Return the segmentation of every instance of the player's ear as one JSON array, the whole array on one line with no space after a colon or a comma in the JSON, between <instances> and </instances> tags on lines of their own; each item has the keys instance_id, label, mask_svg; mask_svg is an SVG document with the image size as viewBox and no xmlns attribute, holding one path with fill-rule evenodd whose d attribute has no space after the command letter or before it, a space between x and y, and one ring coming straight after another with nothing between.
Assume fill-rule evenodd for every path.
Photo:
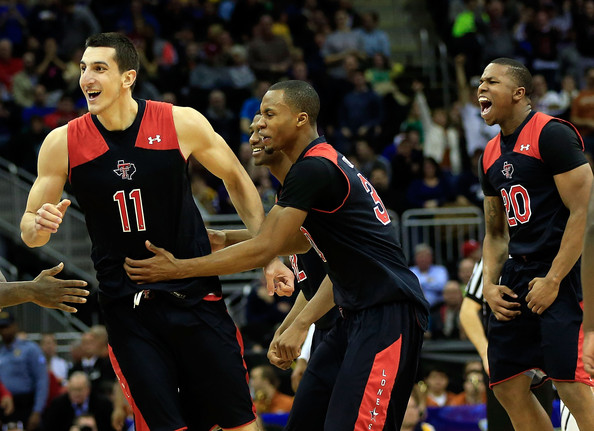
<instances>
[{"instance_id":1,"label":"player's ear","mask_svg":"<svg viewBox=\"0 0 594 431\"><path fill-rule=\"evenodd\" d=\"M519 101L520 100L526 96L526 91L525 87L517 87L514 92L513 95L513 97L515 101Z\"/></svg>"},{"instance_id":2,"label":"player's ear","mask_svg":"<svg viewBox=\"0 0 594 431\"><path fill-rule=\"evenodd\" d=\"M137 71L135 70L128 70L122 74L122 83L125 89L126 88L131 88L132 86L136 80L137 75Z\"/></svg>"},{"instance_id":3,"label":"player's ear","mask_svg":"<svg viewBox=\"0 0 594 431\"><path fill-rule=\"evenodd\" d=\"M305 112L300 112L297 116L297 127L300 127L309 123L309 117L307 113Z\"/></svg>"}]
</instances>

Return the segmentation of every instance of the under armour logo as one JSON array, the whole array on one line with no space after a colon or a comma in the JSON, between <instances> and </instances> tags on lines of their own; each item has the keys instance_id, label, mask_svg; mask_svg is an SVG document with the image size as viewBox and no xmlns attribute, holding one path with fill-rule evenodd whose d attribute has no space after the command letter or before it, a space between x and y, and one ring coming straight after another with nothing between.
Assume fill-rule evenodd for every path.
<instances>
[{"instance_id":1,"label":"under armour logo","mask_svg":"<svg viewBox=\"0 0 594 431\"><path fill-rule=\"evenodd\" d=\"M156 141L157 142L161 142L161 138L160 135L156 135L156 137L148 137L148 144L151 145Z\"/></svg>"},{"instance_id":2,"label":"under armour logo","mask_svg":"<svg viewBox=\"0 0 594 431\"><path fill-rule=\"evenodd\" d=\"M117 164L117 169L112 170L119 176L123 179L132 180L132 175L135 173L136 169L134 163L124 162L124 160L119 160Z\"/></svg>"},{"instance_id":3,"label":"under armour logo","mask_svg":"<svg viewBox=\"0 0 594 431\"><path fill-rule=\"evenodd\" d=\"M530 144L526 144L528 145L521 145L520 147L520 151L529 150L530 146Z\"/></svg>"}]
</instances>

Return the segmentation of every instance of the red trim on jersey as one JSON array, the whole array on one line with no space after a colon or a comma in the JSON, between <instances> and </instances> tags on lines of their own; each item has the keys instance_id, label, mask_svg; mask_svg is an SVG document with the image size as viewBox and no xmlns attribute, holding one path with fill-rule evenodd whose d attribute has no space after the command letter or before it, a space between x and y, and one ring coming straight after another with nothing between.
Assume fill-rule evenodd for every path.
<instances>
[{"instance_id":1,"label":"red trim on jersey","mask_svg":"<svg viewBox=\"0 0 594 431\"><path fill-rule=\"evenodd\" d=\"M203 297L203 300L213 302L218 301L222 299L222 296L219 296L213 293L210 293Z\"/></svg>"},{"instance_id":2,"label":"red trim on jersey","mask_svg":"<svg viewBox=\"0 0 594 431\"><path fill-rule=\"evenodd\" d=\"M584 340L583 323L580 326L579 336L578 343L578 355L577 359L576 370L575 381L583 383L589 386L594 386L594 382L584 368L583 357L583 344ZM583 312L583 302L580 302L580 306Z\"/></svg>"},{"instance_id":3,"label":"red trim on jersey","mask_svg":"<svg viewBox=\"0 0 594 431\"><path fill-rule=\"evenodd\" d=\"M249 386L249 374L246 362L245 363L244 350L244 346L243 339L241 333L239 329L236 324L236 338L240 347L240 352L242 357L242 361L244 368L246 371L246 381ZM256 407L252 399L252 411L254 415L254 420L251 421L245 424L238 427L244 426L249 424L255 421L257 416L256 409Z\"/></svg>"},{"instance_id":4,"label":"red trim on jersey","mask_svg":"<svg viewBox=\"0 0 594 431\"><path fill-rule=\"evenodd\" d=\"M336 150L330 145L326 143L322 143L316 145L309 150L305 153L304 157L321 157L326 159L330 161L336 165L338 169L342 172L347 182L348 190L347 188L347 193L343 201L336 209L329 211L318 209L312 208L312 210L324 213L333 213L337 211L344 205L350 194L351 185L348 177L341 167L338 164L338 154Z\"/></svg>"},{"instance_id":5,"label":"red trim on jersey","mask_svg":"<svg viewBox=\"0 0 594 431\"><path fill-rule=\"evenodd\" d=\"M376 355L365 389L359 410L358 416L355 424L354 431L365 431L371 429L383 429L387 416L387 408L390 401L392 391L399 369L401 352L402 336L391 345Z\"/></svg>"},{"instance_id":6,"label":"red trim on jersey","mask_svg":"<svg viewBox=\"0 0 594 431\"><path fill-rule=\"evenodd\" d=\"M67 141L69 164L69 180L72 169L78 166L88 162L100 156L109 150L109 147L92 121L91 115L89 113L70 121L67 127Z\"/></svg>"},{"instance_id":7,"label":"red trim on jersey","mask_svg":"<svg viewBox=\"0 0 594 431\"><path fill-rule=\"evenodd\" d=\"M134 417L134 426L136 431L151 431L146 423L131 394L126 380L122 372L116 357L110 345L108 345L109 358L117 378L127 401L131 407L133 411ZM187 429L187 427L179 429L182 430Z\"/></svg>"},{"instance_id":8,"label":"red trim on jersey","mask_svg":"<svg viewBox=\"0 0 594 431\"><path fill-rule=\"evenodd\" d=\"M173 104L146 100L146 106L137 137L135 147L153 150L165 150L180 149L172 113Z\"/></svg>"},{"instance_id":9,"label":"red trim on jersey","mask_svg":"<svg viewBox=\"0 0 594 431\"><path fill-rule=\"evenodd\" d=\"M514 147L513 151L531 157L542 160L540 153L539 142L540 135L544 126L553 120L563 123L571 127L576 134L584 151L584 146L583 139L573 124L567 121L538 112L536 112L520 132ZM499 134L487 143L483 157L483 168L484 174L501 155L501 148L500 144L501 134Z\"/></svg>"}]
</instances>

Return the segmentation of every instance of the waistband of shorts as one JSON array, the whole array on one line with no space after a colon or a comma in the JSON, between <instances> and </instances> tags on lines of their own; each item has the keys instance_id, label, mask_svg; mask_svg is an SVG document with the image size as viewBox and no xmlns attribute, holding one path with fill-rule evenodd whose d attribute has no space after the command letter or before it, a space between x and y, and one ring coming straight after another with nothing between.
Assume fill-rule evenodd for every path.
<instances>
[{"instance_id":1,"label":"waistband of shorts","mask_svg":"<svg viewBox=\"0 0 594 431\"><path fill-rule=\"evenodd\" d=\"M537 262L542 262L549 263L553 261L556 255L551 253L531 253L533 254L519 255L509 255L512 259L518 262L524 263Z\"/></svg>"}]
</instances>

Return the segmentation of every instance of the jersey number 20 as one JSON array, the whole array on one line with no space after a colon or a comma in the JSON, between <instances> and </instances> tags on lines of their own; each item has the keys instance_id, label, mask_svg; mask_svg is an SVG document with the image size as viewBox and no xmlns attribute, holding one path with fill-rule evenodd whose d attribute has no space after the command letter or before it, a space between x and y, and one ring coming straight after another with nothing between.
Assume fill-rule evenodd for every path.
<instances>
[{"instance_id":1,"label":"jersey number 20","mask_svg":"<svg viewBox=\"0 0 594 431\"><path fill-rule=\"evenodd\" d=\"M506 211L509 225L511 227L516 226L518 223L523 224L528 222L531 216L530 199L528 192L523 186L517 184L512 186L508 193L505 189L501 189L501 193ZM523 205L520 207L519 199L522 200Z\"/></svg>"},{"instance_id":2,"label":"jersey number 20","mask_svg":"<svg viewBox=\"0 0 594 431\"><path fill-rule=\"evenodd\" d=\"M129 199L133 202L136 220L136 226L138 231L145 231L146 229L141 193L140 189L133 189L129 194ZM117 204L121 221L123 232L131 232L130 219L129 220L127 205L125 192L122 189L113 195L113 199Z\"/></svg>"}]
</instances>

